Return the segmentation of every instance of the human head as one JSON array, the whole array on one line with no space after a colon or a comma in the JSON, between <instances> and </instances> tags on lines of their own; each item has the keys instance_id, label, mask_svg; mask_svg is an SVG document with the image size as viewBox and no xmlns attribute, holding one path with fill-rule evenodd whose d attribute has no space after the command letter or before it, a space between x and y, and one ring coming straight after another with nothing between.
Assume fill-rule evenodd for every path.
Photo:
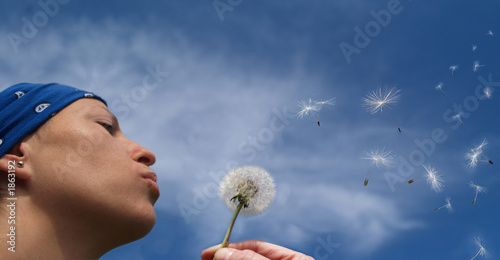
<instances>
[{"instance_id":1,"label":"human head","mask_svg":"<svg viewBox=\"0 0 500 260\"><path fill-rule=\"evenodd\" d=\"M154 154L124 136L115 117L110 113L103 99L91 93L59 84L23 84L13 85L0 93L0 136L3 140L0 152L0 174L7 175L7 161L24 161L24 166L16 169L16 191L19 199L23 199L24 209L30 208L30 216L22 216L26 221L33 215L38 215L32 221L41 223L52 228L56 236L65 237L70 236L74 237L74 243L86 250L92 250L102 254L118 246L143 237L150 231L156 220L153 206L159 195L155 174L149 168L155 161ZM3 175L0 188L7 187ZM27 224L20 220L17 225Z\"/></svg>"}]
</instances>

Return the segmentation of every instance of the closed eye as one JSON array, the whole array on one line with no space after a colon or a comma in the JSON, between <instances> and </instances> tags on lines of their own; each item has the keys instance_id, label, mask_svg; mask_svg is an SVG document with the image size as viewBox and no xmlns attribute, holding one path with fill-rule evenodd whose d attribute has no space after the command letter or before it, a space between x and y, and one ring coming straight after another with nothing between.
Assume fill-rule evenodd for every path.
<instances>
[{"instance_id":1,"label":"closed eye","mask_svg":"<svg viewBox=\"0 0 500 260\"><path fill-rule=\"evenodd\" d=\"M115 128L111 124L103 122L99 122L99 124L105 128L111 135L113 135Z\"/></svg>"}]
</instances>

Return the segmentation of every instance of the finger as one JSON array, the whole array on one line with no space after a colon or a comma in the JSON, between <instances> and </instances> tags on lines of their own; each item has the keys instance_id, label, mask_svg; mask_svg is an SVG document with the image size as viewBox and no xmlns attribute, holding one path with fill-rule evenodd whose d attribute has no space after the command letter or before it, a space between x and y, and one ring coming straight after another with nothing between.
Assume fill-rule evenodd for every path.
<instances>
[{"instance_id":1,"label":"finger","mask_svg":"<svg viewBox=\"0 0 500 260\"><path fill-rule=\"evenodd\" d=\"M220 248L220 244L219 244L206 249L202 251L201 256L201 260L212 260L214 257L216 251Z\"/></svg>"},{"instance_id":2,"label":"finger","mask_svg":"<svg viewBox=\"0 0 500 260\"><path fill-rule=\"evenodd\" d=\"M248 240L240 242L233 243L229 243L229 248L232 248L240 250L247 249L255 252L260 255L266 256L270 259L293 259L297 260L302 259L309 260L313 258L289 249L284 247L269 243L259 240Z\"/></svg>"},{"instance_id":3,"label":"finger","mask_svg":"<svg viewBox=\"0 0 500 260\"><path fill-rule=\"evenodd\" d=\"M216 252L213 260L238 260L242 259L253 260L269 260L269 258L264 257L250 250L239 250L231 248L221 248Z\"/></svg>"}]
</instances>

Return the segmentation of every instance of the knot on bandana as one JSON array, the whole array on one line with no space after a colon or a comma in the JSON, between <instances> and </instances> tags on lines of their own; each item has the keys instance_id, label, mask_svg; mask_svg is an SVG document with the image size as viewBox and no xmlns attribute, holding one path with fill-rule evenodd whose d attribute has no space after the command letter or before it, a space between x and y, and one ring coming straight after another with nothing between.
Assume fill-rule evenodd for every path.
<instances>
[{"instance_id":1,"label":"knot on bandana","mask_svg":"<svg viewBox=\"0 0 500 260\"><path fill-rule=\"evenodd\" d=\"M44 84L19 83L0 92L0 158L25 137L34 131L59 111L76 100L83 98L95 98L107 105L105 101L100 97L92 93L56 83Z\"/></svg>"}]
</instances>

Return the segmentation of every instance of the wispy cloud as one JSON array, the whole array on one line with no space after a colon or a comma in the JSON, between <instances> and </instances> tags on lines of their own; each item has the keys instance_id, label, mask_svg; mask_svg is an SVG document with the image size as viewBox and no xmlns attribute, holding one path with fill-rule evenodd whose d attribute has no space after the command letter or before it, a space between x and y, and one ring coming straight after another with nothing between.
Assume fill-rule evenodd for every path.
<instances>
[{"instance_id":1,"label":"wispy cloud","mask_svg":"<svg viewBox=\"0 0 500 260\"><path fill-rule=\"evenodd\" d=\"M418 49L422 43L408 30L400 31L406 20L419 13L408 4L404 16L394 16L394 26L383 32L362 58L363 62L348 68L337 63L334 43L353 36L352 27L373 20L369 10L381 10L388 1L366 3L347 1L317 4L292 1L284 11L282 3L256 4L246 0L227 16L222 25L209 1L206 6L183 4L184 9L152 10L150 3L138 4L139 13L152 15L137 24L126 19L138 19L130 6L122 17L100 9L86 16L82 14L69 19L82 5L72 1L54 20L16 54L8 43L0 44L2 88L23 81L64 83L94 91L107 99L113 112L121 116L120 123L126 136L153 151L158 159L153 168L158 175L162 195L156 205L159 218L156 227L146 239L117 250L121 256L140 258L146 250L165 253L174 251L184 259L195 259L201 250L221 241L212 234L224 233L231 214L217 197L217 179L237 164L255 164L266 168L275 179L277 188L276 200L264 216L253 219L240 218L233 232L233 239L260 239L308 251L320 236L328 235L338 242L347 259L359 259L388 245L392 238L400 237L445 214L420 213L414 204L439 205L445 201L426 188L418 194L408 189L391 192L385 181L371 182L368 190L360 184L366 173L366 164L359 163L368 148L383 145L394 152L396 164L393 171L398 171L403 157L414 169L411 177L400 175L404 182L420 174L422 163L439 162L438 168L454 175L447 180L446 193L452 195L458 211L463 209L455 192L465 192L455 186L457 181L465 178L460 173L467 147L461 145L468 136L460 136L461 143L443 117L444 110L453 108L450 102L437 101L431 86L441 79L428 71L434 70L447 77L445 83L454 94L461 95L466 87L450 81L474 73L465 69L473 60L446 60L438 67L403 69L396 57L425 67L426 61L416 56L437 55L433 49ZM357 102L377 84L397 80L403 92L396 112L407 130L398 136L386 135L395 129L389 124L380 124L380 118L370 116ZM335 108L321 110L321 127L296 118L298 100L337 97ZM470 115L464 131L472 131L474 120L490 115L489 109L496 104L492 95L492 101L458 104L481 111ZM435 144L433 155L420 157L429 147L420 148L418 144L432 137L431 130L440 127L450 140ZM153 89L144 89L144 81L156 68L164 74ZM407 37L411 55L395 47L401 32ZM180 209L181 204L194 208L188 224ZM481 67L475 76L494 68L495 63L486 59L487 67ZM18 30L20 18L10 13L8 21ZM489 138L491 154L499 147L494 138ZM460 64L460 69L448 71L447 65ZM33 14L27 5L17 4L17 8L26 8L28 15ZM214 23L200 28L200 20ZM447 239L448 231L440 233L439 239ZM11 29L1 28L0 34L5 36ZM487 49L482 44L474 54ZM288 111L292 117L279 118ZM495 182L479 179L490 186ZM416 248L411 245L399 251ZM163 4L173 7L182 3L172 4ZM426 162L412 163L420 159Z\"/></svg>"}]
</instances>

